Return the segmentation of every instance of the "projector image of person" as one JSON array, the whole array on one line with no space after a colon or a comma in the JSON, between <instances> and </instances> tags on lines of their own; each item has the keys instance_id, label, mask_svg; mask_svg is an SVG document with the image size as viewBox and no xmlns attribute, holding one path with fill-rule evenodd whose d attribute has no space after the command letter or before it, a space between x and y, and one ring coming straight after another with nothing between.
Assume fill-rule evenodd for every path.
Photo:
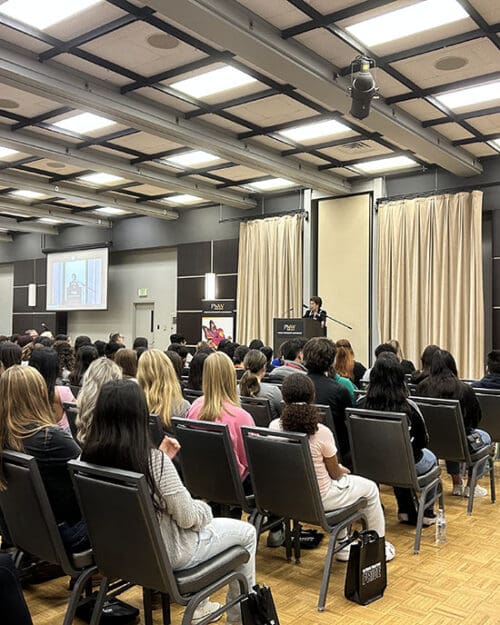
<instances>
[{"instance_id":1,"label":"projector image of person","mask_svg":"<svg viewBox=\"0 0 500 625\"><path fill-rule=\"evenodd\" d=\"M82 298L83 292L82 288L83 284L78 281L75 272L71 276L71 280L68 285L66 291L66 299L68 305L77 305L82 303Z\"/></svg>"}]
</instances>

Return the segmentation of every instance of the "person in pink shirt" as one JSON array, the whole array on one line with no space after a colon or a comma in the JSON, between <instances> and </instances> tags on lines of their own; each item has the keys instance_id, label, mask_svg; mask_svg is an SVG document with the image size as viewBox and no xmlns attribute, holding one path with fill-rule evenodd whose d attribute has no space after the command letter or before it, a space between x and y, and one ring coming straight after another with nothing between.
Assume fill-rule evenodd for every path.
<instances>
[{"instance_id":1,"label":"person in pink shirt","mask_svg":"<svg viewBox=\"0 0 500 625\"><path fill-rule=\"evenodd\" d=\"M196 420L215 421L227 424L234 450L240 476L243 482L248 476L248 465L240 426L246 425L255 426L254 420L248 412L242 409L237 389L235 370L230 358L224 352L215 352L206 359L203 370L202 396L195 400L187 414L187 418Z\"/></svg>"}]
</instances>

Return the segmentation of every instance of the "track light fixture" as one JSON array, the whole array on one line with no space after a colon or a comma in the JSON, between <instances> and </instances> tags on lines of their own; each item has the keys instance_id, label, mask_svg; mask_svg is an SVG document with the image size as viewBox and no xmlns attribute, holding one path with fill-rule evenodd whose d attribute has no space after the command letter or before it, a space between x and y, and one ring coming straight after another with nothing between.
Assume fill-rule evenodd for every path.
<instances>
[{"instance_id":1,"label":"track light fixture","mask_svg":"<svg viewBox=\"0 0 500 625\"><path fill-rule=\"evenodd\" d=\"M357 119L363 119L369 116L371 99L378 97L378 88L372 75L369 70L375 66L375 61L369 57L363 56L358 56L351 64L351 86L348 91L352 99L350 114ZM357 73L356 77L353 73Z\"/></svg>"}]
</instances>

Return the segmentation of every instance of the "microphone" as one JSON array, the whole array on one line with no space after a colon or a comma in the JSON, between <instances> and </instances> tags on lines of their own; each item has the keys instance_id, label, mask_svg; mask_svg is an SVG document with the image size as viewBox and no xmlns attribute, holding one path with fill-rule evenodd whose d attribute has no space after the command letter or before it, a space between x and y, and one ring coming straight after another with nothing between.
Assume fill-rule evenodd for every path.
<instances>
[{"instance_id":1,"label":"microphone","mask_svg":"<svg viewBox=\"0 0 500 625\"><path fill-rule=\"evenodd\" d=\"M292 307L285 311L281 316L283 317L287 314L288 314L294 310L294 309L293 305Z\"/></svg>"},{"instance_id":2,"label":"microphone","mask_svg":"<svg viewBox=\"0 0 500 625\"><path fill-rule=\"evenodd\" d=\"M304 304L302 304L303 309L309 309L309 306L308 306Z\"/></svg>"}]
</instances>

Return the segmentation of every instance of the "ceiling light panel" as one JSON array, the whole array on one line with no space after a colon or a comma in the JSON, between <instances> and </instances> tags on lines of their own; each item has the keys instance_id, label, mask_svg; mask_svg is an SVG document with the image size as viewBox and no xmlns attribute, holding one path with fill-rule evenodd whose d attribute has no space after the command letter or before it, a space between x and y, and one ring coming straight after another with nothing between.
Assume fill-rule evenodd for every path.
<instances>
[{"instance_id":1,"label":"ceiling light panel","mask_svg":"<svg viewBox=\"0 0 500 625\"><path fill-rule=\"evenodd\" d=\"M111 216L115 216L127 214L127 211L114 207L100 207L102 208L95 209L94 213L95 212L102 214Z\"/></svg>"},{"instance_id":2,"label":"ceiling light panel","mask_svg":"<svg viewBox=\"0 0 500 625\"><path fill-rule=\"evenodd\" d=\"M399 39L470 17L457 0L425 0L403 8L380 15L346 27L347 31L367 46L374 46Z\"/></svg>"},{"instance_id":3,"label":"ceiling light panel","mask_svg":"<svg viewBox=\"0 0 500 625\"><path fill-rule=\"evenodd\" d=\"M14 150L0 146L0 159L3 158L10 156L14 154L19 153L15 150Z\"/></svg>"},{"instance_id":4,"label":"ceiling light panel","mask_svg":"<svg viewBox=\"0 0 500 625\"><path fill-rule=\"evenodd\" d=\"M202 151L195 151L186 152L162 159L166 164L178 166L184 168L191 168L196 166L205 165L220 160L220 158L212 154Z\"/></svg>"},{"instance_id":5,"label":"ceiling light panel","mask_svg":"<svg viewBox=\"0 0 500 625\"><path fill-rule=\"evenodd\" d=\"M291 181L281 178L273 178L271 179L264 180L253 182L248 184L249 187L255 190L265 191L269 191L281 189L290 187L298 185Z\"/></svg>"},{"instance_id":6,"label":"ceiling light panel","mask_svg":"<svg viewBox=\"0 0 500 625\"><path fill-rule=\"evenodd\" d=\"M40 223L48 224L53 225L62 223L62 220L50 217L42 217L44 218L39 218L37 221Z\"/></svg>"},{"instance_id":7,"label":"ceiling light panel","mask_svg":"<svg viewBox=\"0 0 500 625\"><path fill-rule=\"evenodd\" d=\"M45 196L44 195L44 194L37 192L29 190L17 190L10 192L10 195L26 199L39 199Z\"/></svg>"},{"instance_id":8,"label":"ceiling light panel","mask_svg":"<svg viewBox=\"0 0 500 625\"><path fill-rule=\"evenodd\" d=\"M83 134L113 125L115 122L100 116L86 112L54 123L53 125L79 134Z\"/></svg>"},{"instance_id":9,"label":"ceiling light panel","mask_svg":"<svg viewBox=\"0 0 500 625\"><path fill-rule=\"evenodd\" d=\"M342 123L335 120L328 120L309 124L299 125L278 132L278 134L297 142L307 141L323 137L330 136L345 132L350 132L351 129Z\"/></svg>"},{"instance_id":10,"label":"ceiling light panel","mask_svg":"<svg viewBox=\"0 0 500 625\"><path fill-rule=\"evenodd\" d=\"M226 66L186 79L173 83L169 86L196 99L203 98L218 93L244 86L253 82L258 82L254 78L239 70L230 66Z\"/></svg>"},{"instance_id":11,"label":"ceiling light panel","mask_svg":"<svg viewBox=\"0 0 500 625\"><path fill-rule=\"evenodd\" d=\"M450 109L456 109L494 100L500 100L500 80L472 87L453 91L434 96L442 103Z\"/></svg>"},{"instance_id":12,"label":"ceiling light panel","mask_svg":"<svg viewBox=\"0 0 500 625\"><path fill-rule=\"evenodd\" d=\"M414 167L418 165L418 163L409 157L403 156L396 156L372 161L362 162L353 165L354 168L364 173L375 173Z\"/></svg>"},{"instance_id":13,"label":"ceiling light panel","mask_svg":"<svg viewBox=\"0 0 500 625\"><path fill-rule=\"evenodd\" d=\"M9 0L0 5L0 13L40 30L43 30L79 13L99 3L101 0Z\"/></svg>"},{"instance_id":14,"label":"ceiling light panel","mask_svg":"<svg viewBox=\"0 0 500 625\"><path fill-rule=\"evenodd\" d=\"M124 178L109 174L105 173L93 173L80 177L79 180L89 183L99 185L112 185L120 182L124 180Z\"/></svg>"},{"instance_id":15,"label":"ceiling light panel","mask_svg":"<svg viewBox=\"0 0 500 625\"><path fill-rule=\"evenodd\" d=\"M162 200L164 202L175 204L192 204L204 201L202 198L189 194L180 194L178 195L171 196Z\"/></svg>"}]
</instances>

